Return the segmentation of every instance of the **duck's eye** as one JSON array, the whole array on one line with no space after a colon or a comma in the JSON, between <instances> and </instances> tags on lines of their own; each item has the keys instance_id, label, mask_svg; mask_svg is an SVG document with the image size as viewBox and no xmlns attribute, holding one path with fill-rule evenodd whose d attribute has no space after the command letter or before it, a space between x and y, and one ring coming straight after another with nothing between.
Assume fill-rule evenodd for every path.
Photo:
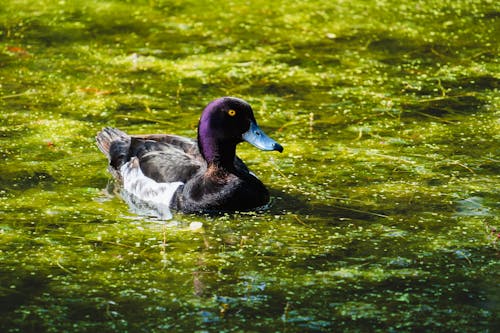
<instances>
[{"instance_id":1,"label":"duck's eye","mask_svg":"<svg viewBox=\"0 0 500 333\"><path fill-rule=\"evenodd\" d=\"M236 115L236 111L231 109L231 110L228 111L228 115L232 117Z\"/></svg>"}]
</instances>

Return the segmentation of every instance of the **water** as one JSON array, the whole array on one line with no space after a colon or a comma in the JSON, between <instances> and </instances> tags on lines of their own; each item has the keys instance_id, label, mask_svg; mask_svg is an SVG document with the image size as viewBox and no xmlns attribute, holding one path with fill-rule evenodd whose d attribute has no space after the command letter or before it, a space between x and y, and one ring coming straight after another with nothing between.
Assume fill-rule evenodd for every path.
<instances>
[{"instance_id":1,"label":"water","mask_svg":"<svg viewBox=\"0 0 500 333\"><path fill-rule=\"evenodd\" d=\"M498 62L499 6L495 1L386 1L216 2L148 1L36 1L4 1L0 8L0 152L2 157L0 179L0 330L7 332L120 332L197 331L328 332L391 331L493 332L498 330L499 296L498 232L499 226L499 66ZM261 152L247 144L238 146L238 154L270 189L274 199L269 211L215 216L174 215L168 222L135 214L122 200L110 194L106 160L95 146L94 136L103 126L115 126L129 133L171 133L193 137L201 109L212 99L229 94L243 98L253 105L259 125L286 148L283 154Z\"/></svg>"}]
</instances>

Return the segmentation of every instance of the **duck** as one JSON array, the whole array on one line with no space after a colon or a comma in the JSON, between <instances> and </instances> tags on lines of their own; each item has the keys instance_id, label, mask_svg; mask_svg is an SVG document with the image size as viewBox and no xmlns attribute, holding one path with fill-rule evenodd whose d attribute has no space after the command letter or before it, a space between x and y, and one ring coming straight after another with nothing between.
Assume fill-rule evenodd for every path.
<instances>
[{"instance_id":1,"label":"duck","mask_svg":"<svg viewBox=\"0 0 500 333\"><path fill-rule=\"evenodd\" d=\"M108 159L108 170L122 187L129 200L142 203L156 211L169 211L170 209L184 213L203 213L249 211L256 210L267 205L271 198L266 187L236 154L236 148L239 143L246 141L261 150L283 152L284 147L268 136L258 125L252 108L248 102L236 97L221 97L210 102L203 110L198 123L197 138L193 139L171 134L130 135L116 128L106 127L99 132L96 137L97 146Z\"/></svg>"}]
</instances>

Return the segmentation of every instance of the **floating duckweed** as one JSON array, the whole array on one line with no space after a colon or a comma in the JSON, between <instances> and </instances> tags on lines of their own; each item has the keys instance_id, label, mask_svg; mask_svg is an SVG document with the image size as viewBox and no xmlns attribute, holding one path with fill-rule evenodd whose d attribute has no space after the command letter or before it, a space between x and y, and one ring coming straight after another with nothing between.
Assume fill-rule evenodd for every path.
<instances>
[{"instance_id":1,"label":"floating duckweed","mask_svg":"<svg viewBox=\"0 0 500 333\"><path fill-rule=\"evenodd\" d=\"M498 5L489 0L451 1L418 0L414 2L376 1L376 5L360 1L343 2L307 1L296 2L240 1L212 3L209 9L204 2L116 1L23 1L5 0L0 11L0 158L0 235L1 331L110 331L284 331L288 332L373 331L495 331L498 311L499 188L498 183L498 37ZM94 145L94 135L103 126L117 126L131 133L167 132L194 137L200 109L215 97L234 94L251 102L261 126L285 147L283 154L270 156L242 143L237 153L270 189L273 200L267 211L206 216L175 215L170 222L133 214L119 198L113 195L105 160Z\"/></svg>"}]
</instances>

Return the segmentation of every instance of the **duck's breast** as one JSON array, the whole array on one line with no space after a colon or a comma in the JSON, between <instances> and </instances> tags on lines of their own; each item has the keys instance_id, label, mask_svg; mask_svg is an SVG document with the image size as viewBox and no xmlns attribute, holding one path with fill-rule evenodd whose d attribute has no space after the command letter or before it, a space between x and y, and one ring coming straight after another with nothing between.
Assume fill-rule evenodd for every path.
<instances>
[{"instance_id":1,"label":"duck's breast","mask_svg":"<svg viewBox=\"0 0 500 333\"><path fill-rule=\"evenodd\" d=\"M195 177L184 185L181 192L176 195L171 207L187 212L213 212L236 211L243 211L248 210L265 205L269 202L269 193L263 184L254 176L247 173L244 177L236 176L232 174L223 179L212 177L206 174L202 177Z\"/></svg>"}]
</instances>

